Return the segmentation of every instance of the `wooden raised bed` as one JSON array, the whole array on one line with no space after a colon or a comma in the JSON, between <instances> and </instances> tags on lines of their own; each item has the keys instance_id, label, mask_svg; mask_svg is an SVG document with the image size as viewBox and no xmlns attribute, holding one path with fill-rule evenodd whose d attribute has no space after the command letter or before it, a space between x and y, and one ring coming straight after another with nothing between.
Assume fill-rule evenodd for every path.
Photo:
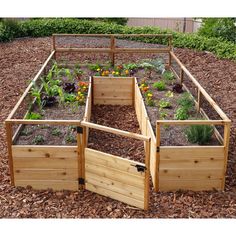
<instances>
[{"instance_id":1,"label":"wooden raised bed","mask_svg":"<svg viewBox=\"0 0 236 236\"><path fill-rule=\"evenodd\" d=\"M202 190L224 189L228 150L230 126L231 122L218 106L178 59L172 50L170 35L154 36L159 37L168 37L170 46L164 48L150 49L129 49L115 48L115 37L124 37L124 35L89 35L93 36L111 37L111 48L56 48L55 39L58 35L53 35L53 51L39 72L25 91L8 117L5 122L6 126L11 182L14 186L25 186L30 185L36 189L42 189L51 188L57 190L67 189L71 190L86 189L144 209L148 209L149 195L149 178L150 172L155 191L168 191L181 189ZM73 52L94 53L106 52L111 56L111 63L115 64L115 55L122 52L129 53L168 53L168 65L187 91L187 87L183 82L183 75L187 76L194 84L198 92L198 98L195 102L197 110L205 116L208 120L157 120L155 134L152 128L136 78L130 77L124 77L120 78L95 76L90 79L89 87L83 120L37 120L15 119L14 115L19 107L26 98L32 86L46 70L46 68L57 52ZM160 125L176 125L205 124L224 126L223 138L215 128L215 134L223 145L216 146L161 146ZM22 145L16 145L15 140L24 124L71 125L77 126L77 146ZM89 131L90 128L144 141L145 151L145 162L143 163L133 161L103 152L97 151L87 147ZM96 124L90 122L92 104L133 105L135 109L140 128L141 135ZM212 120L208 118L205 112L201 107L201 97L206 99L220 116L221 120ZM172 66L173 60L180 66L180 76ZM12 125L20 125L13 135ZM72 35L76 37L89 36L87 35ZM141 35L128 35L133 37Z\"/></svg>"}]
</instances>

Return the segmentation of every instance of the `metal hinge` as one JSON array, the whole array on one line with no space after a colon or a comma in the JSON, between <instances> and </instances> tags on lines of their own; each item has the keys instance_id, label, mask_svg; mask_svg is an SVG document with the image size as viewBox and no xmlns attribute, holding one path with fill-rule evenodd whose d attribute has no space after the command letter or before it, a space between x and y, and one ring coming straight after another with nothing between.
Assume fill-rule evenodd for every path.
<instances>
[{"instance_id":1,"label":"metal hinge","mask_svg":"<svg viewBox=\"0 0 236 236\"><path fill-rule=\"evenodd\" d=\"M156 152L158 152L159 154L160 150L160 147L159 146L156 148Z\"/></svg>"},{"instance_id":2,"label":"metal hinge","mask_svg":"<svg viewBox=\"0 0 236 236\"><path fill-rule=\"evenodd\" d=\"M136 167L138 172L144 172L147 168L144 166L136 164L137 165L131 165L135 167Z\"/></svg>"},{"instance_id":3,"label":"metal hinge","mask_svg":"<svg viewBox=\"0 0 236 236\"><path fill-rule=\"evenodd\" d=\"M85 185L85 179L83 178L78 178L78 181L79 185Z\"/></svg>"},{"instance_id":4,"label":"metal hinge","mask_svg":"<svg viewBox=\"0 0 236 236\"><path fill-rule=\"evenodd\" d=\"M77 128L77 133L78 133L82 134L83 132L83 128L79 126Z\"/></svg>"}]
</instances>

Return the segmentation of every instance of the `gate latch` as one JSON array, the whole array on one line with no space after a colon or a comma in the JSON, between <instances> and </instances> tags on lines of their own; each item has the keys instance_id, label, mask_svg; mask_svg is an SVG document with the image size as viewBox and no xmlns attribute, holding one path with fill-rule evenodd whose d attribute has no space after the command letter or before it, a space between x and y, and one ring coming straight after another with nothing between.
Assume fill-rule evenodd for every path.
<instances>
[{"instance_id":1,"label":"gate latch","mask_svg":"<svg viewBox=\"0 0 236 236\"><path fill-rule=\"evenodd\" d=\"M77 128L77 133L82 134L83 132L83 128L79 126Z\"/></svg>"},{"instance_id":2,"label":"gate latch","mask_svg":"<svg viewBox=\"0 0 236 236\"><path fill-rule=\"evenodd\" d=\"M79 185L85 185L85 179L84 178L80 178L78 179Z\"/></svg>"},{"instance_id":3,"label":"gate latch","mask_svg":"<svg viewBox=\"0 0 236 236\"><path fill-rule=\"evenodd\" d=\"M136 167L138 172L144 172L147 168L144 166L136 164L137 165L131 165L135 167Z\"/></svg>"}]
</instances>

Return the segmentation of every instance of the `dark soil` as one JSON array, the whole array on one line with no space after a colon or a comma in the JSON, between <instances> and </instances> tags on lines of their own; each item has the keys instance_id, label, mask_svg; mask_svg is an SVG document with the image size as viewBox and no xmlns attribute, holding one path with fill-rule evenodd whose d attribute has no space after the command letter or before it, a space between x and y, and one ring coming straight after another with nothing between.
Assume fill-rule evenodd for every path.
<instances>
[{"instance_id":1,"label":"dark soil","mask_svg":"<svg viewBox=\"0 0 236 236\"><path fill-rule=\"evenodd\" d=\"M155 102L155 106L148 106L146 102L145 103L146 108L154 133L156 133L156 120L161 118L158 103L161 99L163 99L170 102L171 107L162 109L161 112L164 112L167 116L164 118L167 120L174 120L175 118L174 116L179 106L177 101L180 99L183 93L179 93L173 92L173 97L167 97L166 94L168 92L172 92L173 86L177 81L176 79L169 81L165 81L166 87L164 91L159 91L153 87L153 83L160 81L164 81L160 74L152 73L151 77L145 79L146 83L148 84L149 90L153 93L153 97L152 97ZM170 126L161 126L161 145L166 146L188 146L197 145L199 144L194 144L188 141L187 136L186 138L185 132L186 126L168 125ZM189 112L189 120L194 119L203 119L202 115L197 113L195 107ZM221 145L214 134L210 141L205 145ZM138 79L139 85L143 79L139 77ZM144 99L145 100L144 94L142 94ZM185 92L187 91L182 91Z\"/></svg>"},{"instance_id":2,"label":"dark soil","mask_svg":"<svg viewBox=\"0 0 236 236\"><path fill-rule=\"evenodd\" d=\"M231 130L229 159L226 180L226 186L225 191L198 192L186 191L169 192L165 193L161 192L157 193L151 190L149 211L138 210L119 202L88 191L81 192L65 191L37 191L30 188L20 188L12 187L10 183L5 132L3 123L0 124L0 217L5 218L121 218L232 218L236 217L236 107L236 63L229 60L220 60L211 54L203 52L198 52L186 49L175 49L176 53L199 82L204 86L207 91L222 108L233 122ZM49 38L38 38L36 39L21 39L8 43L0 44L0 63L1 67L0 82L0 122L4 121L26 87L29 80L34 77L49 54L51 49L51 42ZM129 55L123 55L123 58L130 59ZM126 44L133 45L132 41Z\"/></svg>"},{"instance_id":3,"label":"dark soil","mask_svg":"<svg viewBox=\"0 0 236 236\"><path fill-rule=\"evenodd\" d=\"M145 158L143 141L112 134L110 133L92 129L89 134L89 138L88 147L101 151L126 158L131 160L138 161L144 163L144 156ZM92 111L91 122L102 125L135 133L140 133L139 125L137 120L135 111L132 106L106 105L94 105Z\"/></svg>"},{"instance_id":4,"label":"dark soil","mask_svg":"<svg viewBox=\"0 0 236 236\"><path fill-rule=\"evenodd\" d=\"M16 141L16 144L23 145L76 145L77 141L76 140L76 128L72 126L62 126L40 125L25 125ZM51 107L44 107L42 114L43 114L42 119L47 120L56 120L54 119L63 120L83 120L84 114L85 106L73 106L73 104L67 104L63 106L57 104ZM43 138L42 142L37 142L37 137L39 137L42 136ZM40 112L37 108L35 112Z\"/></svg>"}]
</instances>

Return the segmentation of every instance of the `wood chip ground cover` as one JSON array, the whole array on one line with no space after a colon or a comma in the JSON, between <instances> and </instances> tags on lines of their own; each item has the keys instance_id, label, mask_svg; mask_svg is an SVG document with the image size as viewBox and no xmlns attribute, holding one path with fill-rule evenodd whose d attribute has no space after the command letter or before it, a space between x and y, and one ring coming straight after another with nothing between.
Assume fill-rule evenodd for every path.
<instances>
[{"instance_id":1,"label":"wood chip ground cover","mask_svg":"<svg viewBox=\"0 0 236 236\"><path fill-rule=\"evenodd\" d=\"M151 195L149 211L145 211L139 210L122 203L87 191L83 192L60 191L54 192L50 190L44 191L36 191L29 188L17 188L10 186L10 182L5 139L5 132L3 122L27 86L29 79L32 79L48 56L51 48L50 38L39 38L37 39L26 39L16 40L10 43L0 44L0 62L1 66L0 83L0 110L1 108L0 118L0 218L7 218L92 218L184 218L217 218L221 217L232 218L236 218L236 169L235 165L236 147L235 143L236 139L236 95L236 63L228 60L219 60L209 53L197 52L186 49L175 49L176 53L185 64L190 71L209 93L219 104L233 122L231 132L229 160L226 179L226 187L225 191L202 192L183 191L163 193L154 193L151 189ZM123 58L129 59L128 55L123 55ZM128 43L132 46L132 41Z\"/></svg>"}]
</instances>

